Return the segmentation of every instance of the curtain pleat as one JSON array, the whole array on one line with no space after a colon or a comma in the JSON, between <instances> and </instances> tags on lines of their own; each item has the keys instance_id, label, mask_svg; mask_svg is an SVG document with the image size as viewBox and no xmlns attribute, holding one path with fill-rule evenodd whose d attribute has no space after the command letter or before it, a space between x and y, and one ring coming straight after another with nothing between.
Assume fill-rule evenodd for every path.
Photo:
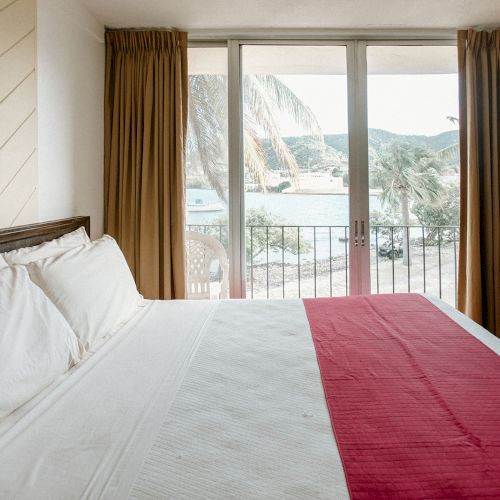
<instances>
[{"instance_id":1,"label":"curtain pleat","mask_svg":"<svg viewBox=\"0 0 500 500\"><path fill-rule=\"evenodd\" d=\"M460 113L460 149L461 193L459 273L458 280L458 308L477 322L500 337L500 165L499 158L500 136L499 130L500 110L500 30L488 31L463 30L458 32L459 91Z\"/></svg>"},{"instance_id":2,"label":"curtain pleat","mask_svg":"<svg viewBox=\"0 0 500 500\"><path fill-rule=\"evenodd\" d=\"M105 231L116 239L123 251L142 294L149 299L177 299L186 297L184 238L185 230L185 197L184 158L187 130L188 88L187 65L187 34L182 32L152 31L108 31L106 35L105 118Z\"/></svg>"}]
</instances>

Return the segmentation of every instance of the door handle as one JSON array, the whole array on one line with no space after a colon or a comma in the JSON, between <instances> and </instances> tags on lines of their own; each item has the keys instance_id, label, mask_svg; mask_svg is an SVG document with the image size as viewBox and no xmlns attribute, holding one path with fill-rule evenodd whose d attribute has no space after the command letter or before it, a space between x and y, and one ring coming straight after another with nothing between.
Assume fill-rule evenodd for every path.
<instances>
[{"instance_id":1,"label":"door handle","mask_svg":"<svg viewBox=\"0 0 500 500\"><path fill-rule=\"evenodd\" d=\"M361 246L365 246L365 222L363 219L361 222Z\"/></svg>"},{"instance_id":2,"label":"door handle","mask_svg":"<svg viewBox=\"0 0 500 500\"><path fill-rule=\"evenodd\" d=\"M354 246L357 247L358 245L358 220L355 220L354 223Z\"/></svg>"}]
</instances>

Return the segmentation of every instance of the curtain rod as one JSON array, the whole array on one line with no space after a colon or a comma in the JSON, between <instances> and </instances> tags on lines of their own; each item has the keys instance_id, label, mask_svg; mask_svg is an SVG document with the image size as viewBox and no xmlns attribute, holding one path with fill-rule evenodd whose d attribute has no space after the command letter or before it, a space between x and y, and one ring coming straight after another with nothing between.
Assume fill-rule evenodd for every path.
<instances>
[{"instance_id":1,"label":"curtain rod","mask_svg":"<svg viewBox=\"0 0 500 500\"><path fill-rule=\"evenodd\" d=\"M417 29L413 28L383 29L304 29L300 28L280 29L201 29L187 30L174 27L125 27L121 28L105 26L105 31L131 31L135 32L148 31L187 31L189 39L195 41L199 40L208 41L235 39L293 39L302 40L312 39L335 40L358 39L431 39L456 40L457 29Z\"/></svg>"},{"instance_id":2,"label":"curtain rod","mask_svg":"<svg viewBox=\"0 0 500 500\"><path fill-rule=\"evenodd\" d=\"M373 40L382 39L386 40L391 39L431 39L456 40L457 29L417 29L413 28L381 29L333 29L246 29L212 30L204 29L188 30L188 36L189 40L196 41L212 41L236 39L243 39L247 40L258 39L266 39L270 40L274 39L307 40L339 40L360 39Z\"/></svg>"},{"instance_id":3,"label":"curtain rod","mask_svg":"<svg viewBox=\"0 0 500 500\"><path fill-rule=\"evenodd\" d=\"M275 29L196 29L190 30L174 27L124 27L120 28L105 26L105 31L128 31L137 32L146 31L187 32L189 41L222 41L234 39L256 40L260 39L277 40L281 39L298 40L351 40L355 39L376 40L408 40L415 39L456 40L458 30L468 29L483 30L489 31L496 28L486 26L465 26L454 29L444 28L402 28L348 29L344 28L318 29L291 28Z\"/></svg>"}]
</instances>

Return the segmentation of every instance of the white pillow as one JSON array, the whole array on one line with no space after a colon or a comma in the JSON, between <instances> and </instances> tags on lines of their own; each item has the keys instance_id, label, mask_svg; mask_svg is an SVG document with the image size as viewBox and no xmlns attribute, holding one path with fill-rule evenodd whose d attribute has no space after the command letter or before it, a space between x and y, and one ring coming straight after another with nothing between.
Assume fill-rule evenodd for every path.
<instances>
[{"instance_id":1,"label":"white pillow","mask_svg":"<svg viewBox=\"0 0 500 500\"><path fill-rule=\"evenodd\" d=\"M91 241L83 226L75 230L60 237L33 247L26 247L10 251L2 254L8 265L26 265L37 260L60 255L68 250L84 244Z\"/></svg>"},{"instance_id":2,"label":"white pillow","mask_svg":"<svg viewBox=\"0 0 500 500\"><path fill-rule=\"evenodd\" d=\"M77 339L66 320L40 289L29 278L26 268L19 266L0 269L0 419L10 413L42 390L80 359Z\"/></svg>"},{"instance_id":3,"label":"white pillow","mask_svg":"<svg viewBox=\"0 0 500 500\"><path fill-rule=\"evenodd\" d=\"M6 267L8 267L8 265L3 256L2 255L1 253L0 256L0 269L2 269Z\"/></svg>"},{"instance_id":4,"label":"white pillow","mask_svg":"<svg viewBox=\"0 0 500 500\"><path fill-rule=\"evenodd\" d=\"M111 333L135 314L142 302L142 297L137 291L135 283L127 263L115 240L106 235L99 239L68 251L58 257L33 262L27 266L30 276L56 305L76 333L83 350L90 350L101 339Z\"/></svg>"}]
</instances>

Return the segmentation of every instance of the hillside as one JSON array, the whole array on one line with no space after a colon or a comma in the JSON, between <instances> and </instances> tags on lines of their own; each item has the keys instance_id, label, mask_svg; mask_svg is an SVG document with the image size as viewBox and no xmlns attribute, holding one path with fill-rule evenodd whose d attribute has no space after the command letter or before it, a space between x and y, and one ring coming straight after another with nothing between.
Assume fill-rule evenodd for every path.
<instances>
[{"instance_id":1,"label":"hillside","mask_svg":"<svg viewBox=\"0 0 500 500\"><path fill-rule=\"evenodd\" d=\"M311 163L316 166L334 163L334 159L340 152L343 157L348 155L348 134L329 134L324 136L324 141L326 146L315 143L307 136L284 137L284 141L295 155L300 167L307 168ZM415 135L402 135L379 129L369 129L369 146L371 154L380 152L384 145L395 141L408 142L423 145L436 152L447 147L458 143L458 130L447 131L433 136ZM269 141L266 139L261 142L265 152L271 169L279 169L278 160Z\"/></svg>"}]
</instances>

